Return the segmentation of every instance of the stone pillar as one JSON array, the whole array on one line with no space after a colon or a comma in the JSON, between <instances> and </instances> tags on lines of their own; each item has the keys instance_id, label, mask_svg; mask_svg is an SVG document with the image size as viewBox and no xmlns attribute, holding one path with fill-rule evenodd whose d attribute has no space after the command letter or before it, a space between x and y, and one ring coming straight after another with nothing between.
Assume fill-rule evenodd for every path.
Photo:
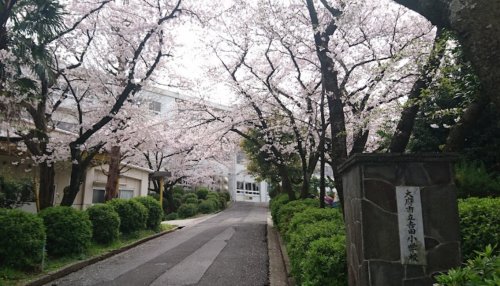
<instances>
[{"instance_id":1,"label":"stone pillar","mask_svg":"<svg viewBox=\"0 0 500 286\"><path fill-rule=\"evenodd\" d=\"M356 154L341 166L345 200L344 204L347 235L347 253L349 277L349 286L430 286L434 283L432 277L438 273L460 265L460 246L456 189L454 184L452 163L455 159L454 155L427 154L403 155L399 154Z\"/></svg>"}]
</instances>

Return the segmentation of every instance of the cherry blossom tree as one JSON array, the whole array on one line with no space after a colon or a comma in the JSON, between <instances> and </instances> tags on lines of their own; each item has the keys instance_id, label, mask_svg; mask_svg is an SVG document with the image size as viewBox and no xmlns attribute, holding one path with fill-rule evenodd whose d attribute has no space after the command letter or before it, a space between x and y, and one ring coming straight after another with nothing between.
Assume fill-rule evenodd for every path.
<instances>
[{"instance_id":1,"label":"cherry blossom tree","mask_svg":"<svg viewBox=\"0 0 500 286\"><path fill-rule=\"evenodd\" d=\"M249 110L254 110L254 119L244 119L240 121L269 132L281 128L294 135L296 142L288 146L289 151L309 155L301 157L302 169L312 172L318 161L322 131L327 125L330 130L324 140L329 148L329 161L333 168L338 190L342 200L341 184L337 169L350 153L363 152L367 143L370 131L383 121L375 116L398 105L400 99L408 93L418 73L418 62L429 54L429 50L425 48L432 39L434 33L431 26L422 20L422 25L414 25L413 21L419 17L385 1L372 3L313 1L284 3L263 1L256 6L239 1L231 11L240 22L236 26L232 20L220 24L225 30L219 42L211 43L233 85L234 90L239 93L247 104ZM321 124L321 102L322 95L326 95L327 109L325 123ZM271 119L275 113L284 118L275 125ZM277 151L285 148L274 146ZM273 137L268 135L271 145Z\"/></svg>"}]
</instances>

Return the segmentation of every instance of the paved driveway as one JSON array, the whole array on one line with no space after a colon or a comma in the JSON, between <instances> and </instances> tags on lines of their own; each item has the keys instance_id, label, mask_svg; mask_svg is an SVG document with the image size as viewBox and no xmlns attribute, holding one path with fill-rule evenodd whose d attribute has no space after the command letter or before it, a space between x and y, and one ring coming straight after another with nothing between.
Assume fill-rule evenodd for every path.
<instances>
[{"instance_id":1,"label":"paved driveway","mask_svg":"<svg viewBox=\"0 0 500 286\"><path fill-rule=\"evenodd\" d=\"M89 266L60 279L46 285L215 285L249 285L256 286L269 284L268 273L268 259L266 235L266 206L248 203L235 203L231 208L199 223L189 224L182 229L150 241L123 253Z\"/></svg>"}]
</instances>

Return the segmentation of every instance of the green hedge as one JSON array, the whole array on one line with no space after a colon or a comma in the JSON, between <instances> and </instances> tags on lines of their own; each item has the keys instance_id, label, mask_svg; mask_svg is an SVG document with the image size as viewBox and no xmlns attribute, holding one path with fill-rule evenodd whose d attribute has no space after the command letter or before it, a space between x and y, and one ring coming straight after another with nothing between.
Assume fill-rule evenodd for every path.
<instances>
[{"instance_id":1,"label":"green hedge","mask_svg":"<svg viewBox=\"0 0 500 286\"><path fill-rule=\"evenodd\" d=\"M220 195L220 196L224 198L226 202L229 202L231 198L230 193L228 192L222 192L218 194Z\"/></svg>"},{"instance_id":2,"label":"green hedge","mask_svg":"<svg viewBox=\"0 0 500 286\"><path fill-rule=\"evenodd\" d=\"M178 219L179 216L178 215L176 212L172 212L174 213L171 213L165 216L165 220L174 220Z\"/></svg>"},{"instance_id":3,"label":"green hedge","mask_svg":"<svg viewBox=\"0 0 500 286\"><path fill-rule=\"evenodd\" d=\"M198 205L196 204L183 204L179 207L178 212L178 213L181 218L185 218L193 216L197 214L198 209Z\"/></svg>"},{"instance_id":4,"label":"green hedge","mask_svg":"<svg viewBox=\"0 0 500 286\"><path fill-rule=\"evenodd\" d=\"M60 256L85 253L90 245L92 237L92 225L86 212L79 211L71 207L58 206L44 209L38 215L43 219L46 230L47 237L46 248L49 255Z\"/></svg>"},{"instance_id":5,"label":"green hedge","mask_svg":"<svg viewBox=\"0 0 500 286\"><path fill-rule=\"evenodd\" d=\"M277 220L279 209L287 203L289 202L288 195L284 194L280 194L272 199L269 204L269 207L271 211L271 215L273 220L274 225L278 226L278 222Z\"/></svg>"},{"instance_id":6,"label":"green hedge","mask_svg":"<svg viewBox=\"0 0 500 286\"><path fill-rule=\"evenodd\" d=\"M214 201L212 200L203 200L198 206L198 212L205 214L211 213L217 210L217 206L216 206Z\"/></svg>"},{"instance_id":7,"label":"green hedge","mask_svg":"<svg viewBox=\"0 0 500 286\"><path fill-rule=\"evenodd\" d=\"M205 200L206 199L209 192L209 190L205 188L201 188L197 190L195 191L197 192L195 192L197 196L197 198L201 200Z\"/></svg>"},{"instance_id":8,"label":"green hedge","mask_svg":"<svg viewBox=\"0 0 500 286\"><path fill-rule=\"evenodd\" d=\"M118 214L111 205L105 204L97 204L88 208L86 211L92 224L93 234L93 240L98 243L104 244L108 244L118 239L119 235L120 222L120 218Z\"/></svg>"},{"instance_id":9,"label":"green hedge","mask_svg":"<svg viewBox=\"0 0 500 286\"><path fill-rule=\"evenodd\" d=\"M347 277L346 243L346 239L345 235L336 235L331 237L322 237L317 240L312 241L309 248L305 254L305 259L301 262L302 274L302 285L314 286L318 285L327 286L343 286L348 284Z\"/></svg>"},{"instance_id":10,"label":"green hedge","mask_svg":"<svg viewBox=\"0 0 500 286\"><path fill-rule=\"evenodd\" d=\"M184 204L197 204L199 203L199 199L191 197L188 197L188 199L187 197L183 203Z\"/></svg>"},{"instance_id":11,"label":"green hedge","mask_svg":"<svg viewBox=\"0 0 500 286\"><path fill-rule=\"evenodd\" d=\"M306 255L310 248L312 242L321 238L330 238L338 236L345 236L345 232L343 223L338 223L331 221L320 221L315 223L303 225L298 228L297 231L290 235L290 240L287 244L287 247L291 263L291 267L292 273L298 282L301 283L306 275L301 266L306 262Z\"/></svg>"},{"instance_id":12,"label":"green hedge","mask_svg":"<svg viewBox=\"0 0 500 286\"><path fill-rule=\"evenodd\" d=\"M345 229L342 214L339 209L320 209L318 199L310 199L290 201L285 193L272 199L270 203L271 212L275 223L285 240L291 264L291 273L295 278L298 285L347 285L347 272L345 246Z\"/></svg>"},{"instance_id":13,"label":"green hedge","mask_svg":"<svg viewBox=\"0 0 500 286\"><path fill-rule=\"evenodd\" d=\"M117 199L113 199L113 200L106 202L113 207L120 217L120 231L123 233L130 233L136 231L141 230L146 228L146 223L148 214L148 210L140 203L134 200Z\"/></svg>"},{"instance_id":14,"label":"green hedge","mask_svg":"<svg viewBox=\"0 0 500 286\"><path fill-rule=\"evenodd\" d=\"M343 223L343 219L342 214L340 210L336 208L326 208L322 209L318 208L307 208L302 211L295 214L288 225L287 232L283 235L285 240L289 242L290 235L297 232L298 228L304 225L314 224L320 221L329 221L333 223Z\"/></svg>"},{"instance_id":15,"label":"green hedge","mask_svg":"<svg viewBox=\"0 0 500 286\"><path fill-rule=\"evenodd\" d=\"M46 236L44 224L42 219L36 215L17 210L6 210L0 209L0 265L22 270L33 270L39 267L42 261L43 247Z\"/></svg>"},{"instance_id":16,"label":"green hedge","mask_svg":"<svg viewBox=\"0 0 500 286\"><path fill-rule=\"evenodd\" d=\"M496 245L500 246L500 237L499 233L500 227L500 198L470 198L463 200L459 200L458 208L459 207L462 253L464 260L469 259L475 256L475 251L479 251L484 250L487 245Z\"/></svg>"},{"instance_id":17,"label":"green hedge","mask_svg":"<svg viewBox=\"0 0 500 286\"><path fill-rule=\"evenodd\" d=\"M141 197L137 197L133 199L135 200L142 204L146 208L148 212L146 224L147 228L154 230L159 230L160 226L163 216L163 210L159 202L150 196L145 196Z\"/></svg>"},{"instance_id":18,"label":"green hedge","mask_svg":"<svg viewBox=\"0 0 500 286\"><path fill-rule=\"evenodd\" d=\"M182 202L185 203L186 203L187 200L191 198L197 201L198 201L198 198L196 194L192 193L187 193L182 196Z\"/></svg>"},{"instance_id":19,"label":"green hedge","mask_svg":"<svg viewBox=\"0 0 500 286\"><path fill-rule=\"evenodd\" d=\"M277 225L279 230L283 233L287 233L289 223L293 216L299 212L303 211L308 208L319 207L319 201L316 199L306 199L302 200L298 200L292 201L288 203L281 207L277 213Z\"/></svg>"}]
</instances>

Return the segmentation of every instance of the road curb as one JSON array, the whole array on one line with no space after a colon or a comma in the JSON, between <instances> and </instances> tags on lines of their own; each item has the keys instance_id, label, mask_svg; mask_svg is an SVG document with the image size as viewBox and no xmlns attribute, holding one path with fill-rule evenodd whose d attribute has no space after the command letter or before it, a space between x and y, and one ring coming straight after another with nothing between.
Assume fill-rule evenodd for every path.
<instances>
[{"instance_id":1,"label":"road curb","mask_svg":"<svg viewBox=\"0 0 500 286\"><path fill-rule=\"evenodd\" d=\"M156 234L150 236L139 240L131 244L118 249L116 249L98 256L94 257L78 262L76 262L67 266L49 273L33 281L28 282L25 286L40 286L65 276L71 273L79 270L85 267L98 262L115 255L126 251L132 248L151 240L175 231L179 229L179 227L175 227L175 228Z\"/></svg>"},{"instance_id":2,"label":"road curb","mask_svg":"<svg viewBox=\"0 0 500 286\"><path fill-rule=\"evenodd\" d=\"M270 216L268 213L267 234L268 245L269 267L269 274L270 286L294 286L295 282L293 278L290 273L290 263L285 246L283 244L282 240L278 231L274 227Z\"/></svg>"}]
</instances>

